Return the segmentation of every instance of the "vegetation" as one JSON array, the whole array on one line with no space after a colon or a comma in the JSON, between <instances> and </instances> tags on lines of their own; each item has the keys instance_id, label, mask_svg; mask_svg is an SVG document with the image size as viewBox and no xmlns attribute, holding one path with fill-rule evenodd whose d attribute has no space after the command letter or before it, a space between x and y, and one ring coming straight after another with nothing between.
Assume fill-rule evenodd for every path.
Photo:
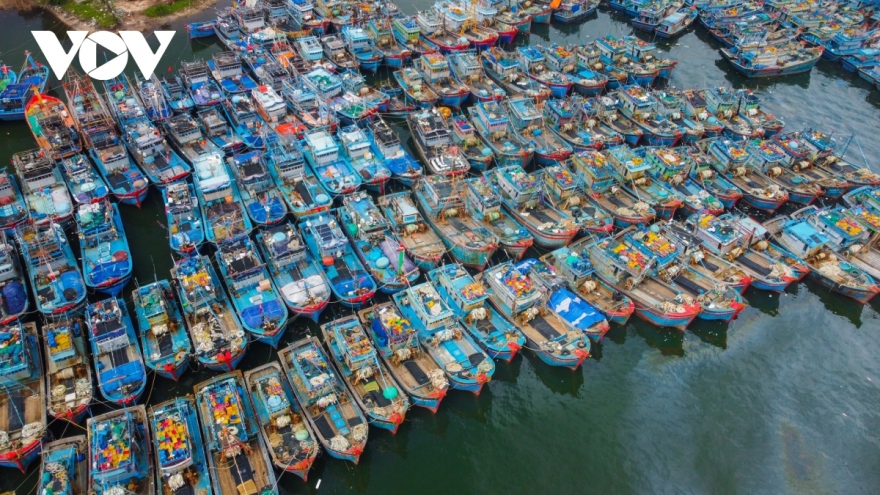
<instances>
[{"instance_id":1,"label":"vegetation","mask_svg":"<svg viewBox=\"0 0 880 495\"><path fill-rule=\"evenodd\" d=\"M118 25L118 20L108 6L98 0L88 0L78 3L74 0L67 0L56 3L65 11L70 13L83 20L87 21L92 20L96 22L98 27L104 29L112 28Z\"/></svg>"},{"instance_id":2,"label":"vegetation","mask_svg":"<svg viewBox=\"0 0 880 495\"><path fill-rule=\"evenodd\" d=\"M143 13L148 17L152 17L152 18L168 16L181 11L190 7L194 4L194 0L177 0L170 4L163 4L155 5L146 9Z\"/></svg>"}]
</instances>

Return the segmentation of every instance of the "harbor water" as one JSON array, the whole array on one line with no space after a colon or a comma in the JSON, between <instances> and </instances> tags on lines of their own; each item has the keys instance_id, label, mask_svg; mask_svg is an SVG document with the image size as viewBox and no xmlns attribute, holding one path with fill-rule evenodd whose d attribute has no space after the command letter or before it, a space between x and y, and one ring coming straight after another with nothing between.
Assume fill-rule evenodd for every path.
<instances>
[{"instance_id":1,"label":"harbor water","mask_svg":"<svg viewBox=\"0 0 880 495\"><path fill-rule=\"evenodd\" d=\"M321 456L305 482L290 474L279 475L278 493L357 493L362 494L457 493L642 494L646 493L749 494L877 493L880 482L880 329L879 302L861 306L806 280L779 294L749 290L745 296L750 305L729 325L698 320L685 332L655 328L633 317L624 327L614 325L581 370L551 368L526 350L511 363L499 362L493 379L478 397L459 391L450 392L437 414L418 408L411 410L397 434L372 428L366 450L357 466ZM847 158L879 172L880 92L833 62L822 60L812 72L776 80L745 80L720 56L717 43L698 25L673 42L658 42L660 54L679 61L670 84L678 88L726 85L751 88L763 98L763 108L784 120L789 131L811 127L834 133L837 142L848 143ZM134 278L142 283L170 277L172 263L161 196L154 188L141 208L119 205L135 263ZM29 32L49 29L62 36L66 28L49 14L0 11L0 52L3 62L19 68L26 48L45 61ZM603 6L597 15L576 26L534 25L528 44L580 44L605 34L630 35L629 18L613 15ZM178 32L155 71L160 74L184 60L210 57L223 48L211 38L189 41L183 24L215 16L211 10L161 27ZM191 369L177 382L151 376L142 400L151 405L186 393L215 372ZM0 157L8 164L12 153L37 147L25 122L1 122ZM39 468L35 462L26 475L8 469L0 475L0 492L33 493ZM252 344L239 368L246 370L276 359L276 353L264 344ZM303 318L292 323L280 345L301 338L306 331L318 336L318 326ZM50 427L56 437L86 433L77 426L57 423ZM332 302L320 323L350 314L351 310ZM408 13L430 6L430 0L400 5ZM49 93L64 98L58 79L50 78ZM397 121L394 129L407 137L405 122ZM129 302L133 281L123 293ZM387 80L391 73L379 71L378 78ZM527 256L544 254L534 249ZM92 412L105 412L100 404Z\"/></svg>"}]
</instances>

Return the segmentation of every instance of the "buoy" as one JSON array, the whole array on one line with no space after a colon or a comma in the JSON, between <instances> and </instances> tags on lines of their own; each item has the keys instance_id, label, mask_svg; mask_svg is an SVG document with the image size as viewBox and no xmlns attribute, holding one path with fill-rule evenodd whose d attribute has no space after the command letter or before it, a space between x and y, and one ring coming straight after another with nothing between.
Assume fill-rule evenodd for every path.
<instances>
[{"instance_id":1,"label":"buoy","mask_svg":"<svg viewBox=\"0 0 880 495\"><path fill-rule=\"evenodd\" d=\"M334 263L334 258L331 256L327 255L322 258L322 263L326 266L332 266Z\"/></svg>"},{"instance_id":2,"label":"buoy","mask_svg":"<svg viewBox=\"0 0 880 495\"><path fill-rule=\"evenodd\" d=\"M487 157L492 155L492 151L488 148L484 148L486 147L482 148L481 153L484 157Z\"/></svg>"},{"instance_id":3,"label":"buoy","mask_svg":"<svg viewBox=\"0 0 880 495\"><path fill-rule=\"evenodd\" d=\"M386 268L390 265L390 261L386 256L385 258L384 256L377 259L376 264L377 268L382 269Z\"/></svg>"},{"instance_id":4,"label":"buoy","mask_svg":"<svg viewBox=\"0 0 880 495\"><path fill-rule=\"evenodd\" d=\"M309 435L308 431L304 429L301 429L296 431L294 435L296 440L299 441L303 441L308 439L310 435Z\"/></svg>"},{"instance_id":5,"label":"buoy","mask_svg":"<svg viewBox=\"0 0 880 495\"><path fill-rule=\"evenodd\" d=\"M658 233L660 231L660 227L658 225L654 224L652 224L650 228L650 231L654 233Z\"/></svg>"},{"instance_id":6,"label":"buoy","mask_svg":"<svg viewBox=\"0 0 880 495\"><path fill-rule=\"evenodd\" d=\"M318 194L315 198L318 204L325 204L329 202L330 198L326 195L322 193L323 194Z\"/></svg>"},{"instance_id":7,"label":"buoy","mask_svg":"<svg viewBox=\"0 0 880 495\"><path fill-rule=\"evenodd\" d=\"M516 231L512 228L510 227L506 227L505 226L504 231L505 236L512 236L515 232Z\"/></svg>"},{"instance_id":8,"label":"buoy","mask_svg":"<svg viewBox=\"0 0 880 495\"><path fill-rule=\"evenodd\" d=\"M540 129L534 129L533 131L533 135L536 136L540 136L542 134L542 130Z\"/></svg>"},{"instance_id":9,"label":"buoy","mask_svg":"<svg viewBox=\"0 0 880 495\"><path fill-rule=\"evenodd\" d=\"M286 240L287 236L282 232L276 232L273 236L273 241L276 242L281 242L285 240Z\"/></svg>"},{"instance_id":10,"label":"buoy","mask_svg":"<svg viewBox=\"0 0 880 495\"><path fill-rule=\"evenodd\" d=\"M389 386L383 390L383 395L386 399L391 400L395 399L398 396L399 392L397 388L393 386Z\"/></svg>"}]
</instances>

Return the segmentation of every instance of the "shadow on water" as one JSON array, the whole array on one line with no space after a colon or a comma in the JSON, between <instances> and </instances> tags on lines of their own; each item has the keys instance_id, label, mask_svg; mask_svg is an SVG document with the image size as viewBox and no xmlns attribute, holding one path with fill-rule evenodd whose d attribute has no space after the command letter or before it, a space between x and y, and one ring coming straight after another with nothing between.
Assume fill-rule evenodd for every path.
<instances>
[{"instance_id":1,"label":"shadow on water","mask_svg":"<svg viewBox=\"0 0 880 495\"><path fill-rule=\"evenodd\" d=\"M526 350L521 350L511 362L500 361L496 360L496 368L492 378L492 382L499 382L511 384L516 384L520 374L523 360L522 354L529 351Z\"/></svg>"},{"instance_id":2,"label":"shadow on water","mask_svg":"<svg viewBox=\"0 0 880 495\"><path fill-rule=\"evenodd\" d=\"M535 374L539 379L548 389L557 394L577 397L584 383L584 374L583 367L573 370L567 368L553 367L546 364L534 353L530 352L525 355L533 369ZM586 360L584 365L591 366L591 360Z\"/></svg>"},{"instance_id":3,"label":"shadow on water","mask_svg":"<svg viewBox=\"0 0 880 495\"><path fill-rule=\"evenodd\" d=\"M821 475L821 467L814 448L806 443L801 432L796 426L784 420L780 428L780 438L782 445L782 459L786 481L791 493L808 494L822 494L831 492L824 485Z\"/></svg>"},{"instance_id":4,"label":"shadow on water","mask_svg":"<svg viewBox=\"0 0 880 495\"><path fill-rule=\"evenodd\" d=\"M674 328L665 328L655 327L641 320L635 319L627 326L634 329L637 334L641 336L650 347L658 350L664 356L684 357L683 345L685 332Z\"/></svg>"},{"instance_id":5,"label":"shadow on water","mask_svg":"<svg viewBox=\"0 0 880 495\"><path fill-rule=\"evenodd\" d=\"M627 333L626 329L626 325L620 326L622 325L612 324L610 330L606 334L603 339L603 341L610 341L616 344L621 345L626 342Z\"/></svg>"},{"instance_id":6,"label":"shadow on water","mask_svg":"<svg viewBox=\"0 0 880 495\"><path fill-rule=\"evenodd\" d=\"M835 292L808 278L802 282L807 290L818 297L825 309L834 314L845 318L853 324L856 328L860 328L862 324L862 320L861 316L864 309L863 305L856 302L849 298Z\"/></svg>"},{"instance_id":7,"label":"shadow on water","mask_svg":"<svg viewBox=\"0 0 880 495\"><path fill-rule=\"evenodd\" d=\"M727 341L729 324L724 322L718 321L695 320L688 328L687 331L697 336L703 342L722 349L727 349Z\"/></svg>"}]
</instances>

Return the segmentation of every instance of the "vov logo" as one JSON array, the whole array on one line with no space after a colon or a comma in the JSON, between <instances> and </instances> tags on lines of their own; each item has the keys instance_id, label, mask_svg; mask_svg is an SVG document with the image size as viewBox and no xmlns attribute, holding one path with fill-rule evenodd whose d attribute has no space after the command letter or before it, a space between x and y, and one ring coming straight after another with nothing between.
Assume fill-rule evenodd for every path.
<instances>
[{"instance_id":1,"label":"vov logo","mask_svg":"<svg viewBox=\"0 0 880 495\"><path fill-rule=\"evenodd\" d=\"M153 52L142 33L135 31L119 31L118 34L106 31L98 31L90 34L86 31L67 31L67 35L72 43L71 49L66 53L54 32L48 31L31 31L56 77L62 79L78 51L80 66L91 78L104 81L117 77L125 70L130 53L142 75L147 78L151 77L161 57L167 49L175 33L174 31L154 31L160 45L157 51ZM97 63L97 45L116 55L99 67Z\"/></svg>"}]
</instances>

